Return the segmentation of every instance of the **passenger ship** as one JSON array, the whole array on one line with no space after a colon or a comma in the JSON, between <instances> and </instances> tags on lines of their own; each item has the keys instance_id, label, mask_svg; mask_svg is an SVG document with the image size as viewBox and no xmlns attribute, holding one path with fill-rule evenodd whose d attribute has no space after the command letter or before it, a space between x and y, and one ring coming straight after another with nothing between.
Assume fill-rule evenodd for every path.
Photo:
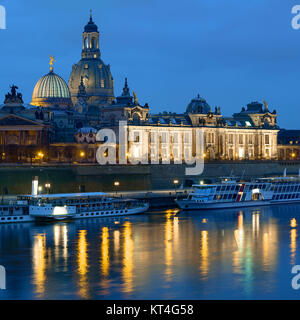
<instances>
[{"instance_id":1,"label":"passenger ship","mask_svg":"<svg viewBox=\"0 0 300 320\"><path fill-rule=\"evenodd\" d=\"M142 213L149 209L149 203L134 199L111 198L108 194L102 192L80 193L50 194L37 194L37 180L33 180L32 195L26 195L18 196L16 202L11 202L7 205L2 207L7 210L2 210L0 205L0 223L40 220L58 220L103 217L124 216Z\"/></svg>"},{"instance_id":2,"label":"passenger ship","mask_svg":"<svg viewBox=\"0 0 300 320\"><path fill-rule=\"evenodd\" d=\"M253 180L249 182L238 181L231 178L223 178L220 183L214 184L207 184L193 185L193 189L186 199L177 199L176 201L180 208L184 210L222 209L229 208L237 208L257 206L263 206L284 203L300 202L300 177L290 177L282 176L284 177L262 178Z\"/></svg>"}]
</instances>

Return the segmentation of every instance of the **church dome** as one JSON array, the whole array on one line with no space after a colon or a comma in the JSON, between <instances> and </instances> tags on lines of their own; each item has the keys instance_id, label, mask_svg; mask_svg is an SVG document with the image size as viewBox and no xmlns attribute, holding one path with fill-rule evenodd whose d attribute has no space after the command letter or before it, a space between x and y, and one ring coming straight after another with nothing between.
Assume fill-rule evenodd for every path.
<instances>
[{"instance_id":1,"label":"church dome","mask_svg":"<svg viewBox=\"0 0 300 320\"><path fill-rule=\"evenodd\" d=\"M31 104L35 106L39 106L46 107L57 105L62 106L71 106L72 104L70 92L68 86L65 81L51 70L48 74L42 77L37 83L34 89Z\"/></svg>"},{"instance_id":2,"label":"church dome","mask_svg":"<svg viewBox=\"0 0 300 320\"><path fill-rule=\"evenodd\" d=\"M105 65L101 58L101 53L99 47L99 42L100 36L97 25L94 23L91 15L88 24L85 26L83 34L83 41L82 58L78 63L74 65L69 80L69 86L73 103L75 106L78 100L79 87L82 79L85 88L88 105L91 106L98 106L111 103L114 99L113 78L110 69L110 65Z\"/></svg>"},{"instance_id":3,"label":"church dome","mask_svg":"<svg viewBox=\"0 0 300 320\"><path fill-rule=\"evenodd\" d=\"M211 111L211 107L208 104L205 99L201 98L199 94L196 98L192 99L188 106L187 107L186 111L187 113L196 114L206 114L210 112Z\"/></svg>"},{"instance_id":4,"label":"church dome","mask_svg":"<svg viewBox=\"0 0 300 320\"><path fill-rule=\"evenodd\" d=\"M91 15L90 18L90 19L88 23L84 28L84 32L88 32L86 33L93 32L98 32L98 28L96 24L93 22L92 17Z\"/></svg>"},{"instance_id":5,"label":"church dome","mask_svg":"<svg viewBox=\"0 0 300 320\"><path fill-rule=\"evenodd\" d=\"M70 90L72 97L76 98L78 96L78 92L82 77L87 97L91 99L87 100L89 104L99 104L107 102L109 100L113 100L114 95L113 84L113 78L110 70L110 66L104 64L104 62L100 58L96 59L81 59L78 63L74 65L70 76L69 83Z\"/></svg>"}]
</instances>

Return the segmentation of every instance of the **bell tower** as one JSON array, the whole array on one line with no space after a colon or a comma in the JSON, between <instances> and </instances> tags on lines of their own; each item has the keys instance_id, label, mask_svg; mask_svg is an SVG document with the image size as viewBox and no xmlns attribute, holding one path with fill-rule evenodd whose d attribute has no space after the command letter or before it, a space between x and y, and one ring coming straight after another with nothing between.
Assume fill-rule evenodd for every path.
<instances>
[{"instance_id":1,"label":"bell tower","mask_svg":"<svg viewBox=\"0 0 300 320\"><path fill-rule=\"evenodd\" d=\"M98 28L96 24L93 21L92 15L92 11L91 9L90 18L90 19L87 25L85 26L83 34L83 42L82 59L99 59L101 55L99 47L99 41L100 33L98 32Z\"/></svg>"}]
</instances>

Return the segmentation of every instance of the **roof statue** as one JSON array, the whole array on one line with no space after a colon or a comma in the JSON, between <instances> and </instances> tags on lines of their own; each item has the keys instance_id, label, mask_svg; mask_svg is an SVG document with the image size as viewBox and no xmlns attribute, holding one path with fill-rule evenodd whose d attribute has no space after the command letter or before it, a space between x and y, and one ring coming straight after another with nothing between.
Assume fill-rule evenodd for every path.
<instances>
[{"instance_id":1,"label":"roof statue","mask_svg":"<svg viewBox=\"0 0 300 320\"><path fill-rule=\"evenodd\" d=\"M5 96L5 100L4 102L5 104L12 103L16 103L23 104L22 94L21 93L17 93L17 89L20 89L15 85L13 84L11 87L10 85L11 93L7 93Z\"/></svg>"},{"instance_id":2,"label":"roof statue","mask_svg":"<svg viewBox=\"0 0 300 320\"><path fill-rule=\"evenodd\" d=\"M49 54L50 60L49 64L50 66L50 72L53 72L53 66L54 62L57 62L54 60L54 56L50 56Z\"/></svg>"},{"instance_id":3,"label":"roof statue","mask_svg":"<svg viewBox=\"0 0 300 320\"><path fill-rule=\"evenodd\" d=\"M135 105L138 105L138 99L136 94L133 90L133 94L134 100Z\"/></svg>"},{"instance_id":4,"label":"roof statue","mask_svg":"<svg viewBox=\"0 0 300 320\"><path fill-rule=\"evenodd\" d=\"M266 101L264 99L263 101L265 108L265 110L268 111L268 105Z\"/></svg>"}]
</instances>

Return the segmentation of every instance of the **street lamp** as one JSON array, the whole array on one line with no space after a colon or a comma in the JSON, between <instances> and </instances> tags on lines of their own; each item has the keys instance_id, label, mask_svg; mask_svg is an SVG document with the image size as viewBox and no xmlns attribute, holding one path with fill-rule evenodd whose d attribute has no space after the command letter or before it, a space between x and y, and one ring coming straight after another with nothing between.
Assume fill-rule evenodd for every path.
<instances>
[{"instance_id":1,"label":"street lamp","mask_svg":"<svg viewBox=\"0 0 300 320\"><path fill-rule=\"evenodd\" d=\"M42 186L39 186L38 189L40 195L42 192Z\"/></svg>"},{"instance_id":2,"label":"street lamp","mask_svg":"<svg viewBox=\"0 0 300 320\"><path fill-rule=\"evenodd\" d=\"M47 193L48 195L51 187L50 183L46 183L45 185L46 191L47 189Z\"/></svg>"},{"instance_id":3,"label":"street lamp","mask_svg":"<svg viewBox=\"0 0 300 320\"><path fill-rule=\"evenodd\" d=\"M177 186L179 182L178 178L177 180L176 178L173 182L175 187L175 197L177 193Z\"/></svg>"},{"instance_id":4,"label":"street lamp","mask_svg":"<svg viewBox=\"0 0 300 320\"><path fill-rule=\"evenodd\" d=\"M40 153L39 151L37 155L40 160L40 162L42 162L44 157L44 153L40 151Z\"/></svg>"},{"instance_id":5,"label":"street lamp","mask_svg":"<svg viewBox=\"0 0 300 320\"><path fill-rule=\"evenodd\" d=\"M293 152L291 155L293 159L295 158L296 154Z\"/></svg>"},{"instance_id":6,"label":"street lamp","mask_svg":"<svg viewBox=\"0 0 300 320\"><path fill-rule=\"evenodd\" d=\"M83 161L83 159L85 156L85 152L83 151L81 151L80 154L81 161Z\"/></svg>"},{"instance_id":7,"label":"street lamp","mask_svg":"<svg viewBox=\"0 0 300 320\"><path fill-rule=\"evenodd\" d=\"M115 181L114 184L114 185L116 188L116 197L117 195L117 187L121 186L120 185L120 182L119 181Z\"/></svg>"}]
</instances>

